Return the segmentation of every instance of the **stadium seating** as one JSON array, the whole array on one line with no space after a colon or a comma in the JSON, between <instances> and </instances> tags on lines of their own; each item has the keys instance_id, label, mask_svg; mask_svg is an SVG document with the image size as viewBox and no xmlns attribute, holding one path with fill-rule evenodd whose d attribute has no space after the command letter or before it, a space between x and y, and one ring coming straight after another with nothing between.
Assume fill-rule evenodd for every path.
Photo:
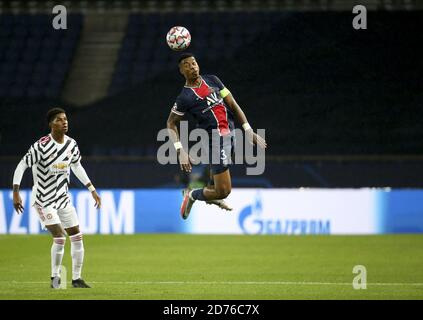
<instances>
[{"instance_id":1,"label":"stadium seating","mask_svg":"<svg viewBox=\"0 0 423 320\"><path fill-rule=\"evenodd\" d=\"M166 13L130 14L126 35L123 41L112 82L108 92L112 95L128 88L128 86L139 84L158 75L163 72L174 72L178 53L170 51L165 42L165 35L170 28L175 25L183 25L190 31L193 39L189 50L195 53L200 60L217 61L228 60L235 58L237 50L244 46L252 45L254 41L270 29L283 16L277 12L246 13L242 12L224 12L214 13L207 12L203 13Z\"/></svg>"},{"instance_id":2,"label":"stadium seating","mask_svg":"<svg viewBox=\"0 0 423 320\"><path fill-rule=\"evenodd\" d=\"M51 15L41 14L24 14L16 15L3 13L0 17L0 97L55 98L60 96L64 81L69 69L81 31L83 18L81 14L69 14L67 20L68 30L55 30L52 26L52 20Z\"/></svg>"},{"instance_id":3,"label":"stadium seating","mask_svg":"<svg viewBox=\"0 0 423 320\"><path fill-rule=\"evenodd\" d=\"M423 26L420 12L375 12L372 16L373 27L361 32L351 28L351 12L283 12L279 11L221 12L209 11L192 13L136 13L130 14L107 97L84 108L74 109L64 103L72 118L72 135L78 137L83 154L106 156L115 155L154 156L159 144L156 140L157 132L165 126L168 113L183 83L183 79L176 69L177 53L170 50L165 43L165 35L172 25L184 25L191 31L193 40L189 51L196 53L203 73L213 73L219 76L232 92L246 113L254 128L265 128L269 155L376 154L420 154L423 147L422 133L420 120L423 115L421 86L423 33L415 31ZM19 17L3 13L0 18L0 155L21 154L43 127L32 116L26 127L18 130L14 124L14 118L29 108L44 112L52 103L42 105L37 98L59 98L81 30L82 16L73 16L75 28L57 32L45 24L47 14ZM102 134L105 122L111 135ZM23 97L30 100L19 101Z\"/></svg>"}]
</instances>

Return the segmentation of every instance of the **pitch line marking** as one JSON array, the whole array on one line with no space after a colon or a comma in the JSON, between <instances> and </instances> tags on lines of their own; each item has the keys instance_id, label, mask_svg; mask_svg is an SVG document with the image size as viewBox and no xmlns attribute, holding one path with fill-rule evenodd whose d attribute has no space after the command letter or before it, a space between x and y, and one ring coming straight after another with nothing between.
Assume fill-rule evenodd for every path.
<instances>
[{"instance_id":1,"label":"pitch line marking","mask_svg":"<svg viewBox=\"0 0 423 320\"><path fill-rule=\"evenodd\" d=\"M312 285L321 286L325 285L342 286L351 286L353 283L333 282L308 282L278 281L105 281L89 281L90 283L97 284L118 284L127 285L131 284L140 285ZM423 286L423 283L367 283L368 286ZM0 281L0 283L32 284L44 284L50 282L42 281L39 282L35 281L18 281L13 280L9 281Z\"/></svg>"}]
</instances>

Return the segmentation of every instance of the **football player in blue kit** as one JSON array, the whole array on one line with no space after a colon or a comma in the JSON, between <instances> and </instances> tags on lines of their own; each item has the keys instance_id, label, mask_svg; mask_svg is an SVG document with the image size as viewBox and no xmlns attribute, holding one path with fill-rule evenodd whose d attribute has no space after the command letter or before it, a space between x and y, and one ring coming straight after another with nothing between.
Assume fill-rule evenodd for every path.
<instances>
[{"instance_id":1,"label":"football player in blue kit","mask_svg":"<svg viewBox=\"0 0 423 320\"><path fill-rule=\"evenodd\" d=\"M185 189L183 193L183 199L181 207L181 215L183 219L187 219L193 204L196 200L216 205L223 209L232 210L223 200L231 193L231 178L229 169L234 150L234 117L242 126L245 131L245 136L248 141L262 148L267 146L265 140L254 132L248 122L244 113L230 92L215 75L200 75L200 69L194 55L189 53L183 53L179 59L179 70L186 80L185 84L174 105L167 120L167 127L178 154L178 158L182 171L191 172L192 167L189 155L183 148L179 138L178 125L186 113L190 113L198 123L198 127L206 130L209 134L209 158L210 170L212 178L208 186L194 190Z\"/></svg>"}]
</instances>

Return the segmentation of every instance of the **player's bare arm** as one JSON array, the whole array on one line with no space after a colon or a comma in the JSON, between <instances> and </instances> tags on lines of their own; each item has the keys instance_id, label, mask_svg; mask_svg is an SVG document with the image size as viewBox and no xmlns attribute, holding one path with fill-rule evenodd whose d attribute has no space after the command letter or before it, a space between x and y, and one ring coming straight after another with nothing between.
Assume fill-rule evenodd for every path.
<instances>
[{"instance_id":1,"label":"player's bare arm","mask_svg":"<svg viewBox=\"0 0 423 320\"><path fill-rule=\"evenodd\" d=\"M253 132L252 128L248 125L248 121L245 115L245 114L241 108L237 103L231 93L229 93L224 99L224 101L229 108L231 109L235 116L238 122L244 127L246 134L247 139L252 143L256 144L262 148L266 148L267 144L265 140L261 137L260 136ZM246 127L243 126L245 125Z\"/></svg>"},{"instance_id":2,"label":"player's bare arm","mask_svg":"<svg viewBox=\"0 0 423 320\"><path fill-rule=\"evenodd\" d=\"M170 112L167 122L167 128L169 132L170 138L174 144L178 154L178 159L180 164L181 170L187 172L191 172L192 168L188 153L184 150L180 142L178 129L179 123L183 117L173 112Z\"/></svg>"},{"instance_id":3,"label":"player's bare arm","mask_svg":"<svg viewBox=\"0 0 423 320\"><path fill-rule=\"evenodd\" d=\"M95 207L98 209L102 208L101 207L101 199L99 195L98 194L95 189L90 193L95 201ZM91 182L90 182L86 184L86 186L89 190L94 187Z\"/></svg>"},{"instance_id":4,"label":"player's bare arm","mask_svg":"<svg viewBox=\"0 0 423 320\"><path fill-rule=\"evenodd\" d=\"M13 186L13 205L15 209L18 214L22 213L24 210L24 208L22 204L22 200L20 196L19 189L19 185L15 184Z\"/></svg>"},{"instance_id":5,"label":"player's bare arm","mask_svg":"<svg viewBox=\"0 0 423 320\"><path fill-rule=\"evenodd\" d=\"M20 185L23 175L27 168L25 161L21 160L17 166L14 172L13 179L13 205L15 209L18 214L23 213L24 209L23 205L22 204L22 200L19 193Z\"/></svg>"}]
</instances>

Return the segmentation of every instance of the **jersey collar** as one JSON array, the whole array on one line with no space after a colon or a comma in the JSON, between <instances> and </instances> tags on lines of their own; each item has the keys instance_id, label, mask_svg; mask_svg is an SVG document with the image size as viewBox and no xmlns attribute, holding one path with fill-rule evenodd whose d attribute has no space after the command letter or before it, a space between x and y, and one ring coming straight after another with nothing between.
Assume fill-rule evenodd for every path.
<instances>
[{"instance_id":1,"label":"jersey collar","mask_svg":"<svg viewBox=\"0 0 423 320\"><path fill-rule=\"evenodd\" d=\"M67 135L64 135L64 142L62 143L57 142L53 137L51 133L49 133L49 135L51 139L55 144L60 145L64 145L66 143L68 139Z\"/></svg>"},{"instance_id":2,"label":"jersey collar","mask_svg":"<svg viewBox=\"0 0 423 320\"><path fill-rule=\"evenodd\" d=\"M200 76L201 80L199 85L197 86L190 86L184 85L185 88L197 88L201 87L202 83L203 83L203 79L201 75Z\"/></svg>"}]
</instances>

